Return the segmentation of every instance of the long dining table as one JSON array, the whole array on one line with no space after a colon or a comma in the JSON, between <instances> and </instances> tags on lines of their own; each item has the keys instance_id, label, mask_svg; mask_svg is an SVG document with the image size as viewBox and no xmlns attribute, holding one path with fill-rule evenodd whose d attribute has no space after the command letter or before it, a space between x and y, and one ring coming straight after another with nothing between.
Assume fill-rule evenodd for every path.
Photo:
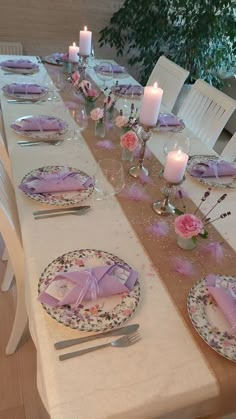
<instances>
[{"instance_id":1,"label":"long dining table","mask_svg":"<svg viewBox=\"0 0 236 419\"><path fill-rule=\"evenodd\" d=\"M93 176L97 166L96 156L86 140L86 133L81 133L78 141L66 140L57 146L46 145L31 147L21 147L16 142L22 138L13 131L10 125L18 118L28 115L48 115L60 117L68 123L71 131L76 130L76 124L62 98L55 102L47 101L36 104L20 104L8 102L8 98L1 91L1 105L5 136L10 157L25 258L25 290L30 332L37 351L37 383L40 396L49 414L52 419L146 419L150 418L177 419L192 419L218 414L221 389L215 374L198 344L201 339L191 324L187 325L182 315L162 278L162 271L155 267L149 253L143 245L145 238L138 234L124 209L125 201L122 206L116 195L100 202L93 193L86 201L93 209L81 217L71 215L37 220L31 215L34 211L47 209L48 205L40 203L26 196L18 187L23 177L34 169L50 165L75 167ZM54 347L55 342L90 334L66 327L50 317L38 300L38 282L43 271L51 262L60 256L76 249L96 249L108 252L121 258L140 274L141 297L137 310L126 324L139 323L141 340L128 348L109 348L61 362ZM215 224L215 228L232 251L236 251L236 238L234 227L236 204L236 189L229 189L227 198L221 203L220 212L232 211L232 216ZM44 64L39 63L39 72L28 76L0 72L0 87L12 82L34 82L42 84L51 78ZM164 144L180 133L154 131L148 145L154 158L163 164L165 157L163 153ZM206 187L187 175L183 185L194 205L198 205ZM190 154L215 155L214 151L210 149L185 128L181 135L190 137ZM211 351L216 361L222 362L236 374L236 365L222 357L202 342L207 351ZM178 283L180 292L183 282L188 283L189 278L171 271L172 281ZM212 206L223 192L217 188L212 188L208 204ZM151 244L153 252L158 251L161 239L154 235ZM96 84L100 82L93 69L89 67L88 72ZM154 187L156 199L162 197L158 180ZM104 150L99 152L112 159L112 150ZM235 270L235 256L226 262ZM174 243L167 259L171 259L176 248ZM136 83L131 76L121 82ZM143 221L148 226L149 218L144 214ZM206 213L210 207L203 205L202 212ZM135 205L137 213L141 204L138 200ZM156 219L166 221L164 217L155 215ZM36 57L26 57L37 63ZM224 272L224 267L219 266L220 273ZM189 253L183 251L184 257L188 257ZM152 205L148 203L153 217ZM9 58L1 55L1 60ZM214 273L219 272L216 265Z\"/></svg>"}]
</instances>

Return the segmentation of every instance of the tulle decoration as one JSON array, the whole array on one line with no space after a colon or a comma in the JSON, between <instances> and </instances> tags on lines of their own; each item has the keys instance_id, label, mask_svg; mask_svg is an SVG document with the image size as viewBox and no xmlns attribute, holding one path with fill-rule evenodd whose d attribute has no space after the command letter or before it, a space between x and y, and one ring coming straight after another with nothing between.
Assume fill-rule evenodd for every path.
<instances>
[{"instance_id":1,"label":"tulle decoration","mask_svg":"<svg viewBox=\"0 0 236 419\"><path fill-rule=\"evenodd\" d=\"M64 103L66 107L66 108L74 110L76 110L78 106L78 103L71 101L66 101L68 102L64 102Z\"/></svg>"},{"instance_id":2,"label":"tulle decoration","mask_svg":"<svg viewBox=\"0 0 236 419\"><path fill-rule=\"evenodd\" d=\"M102 148L105 149L111 150L115 148L114 144L109 140L101 140L96 143L96 147Z\"/></svg>"},{"instance_id":3,"label":"tulle decoration","mask_svg":"<svg viewBox=\"0 0 236 419\"><path fill-rule=\"evenodd\" d=\"M154 185L154 183L150 176L147 176L143 174L141 174L139 178L142 185L148 184L150 185Z\"/></svg>"},{"instance_id":4,"label":"tulle decoration","mask_svg":"<svg viewBox=\"0 0 236 419\"><path fill-rule=\"evenodd\" d=\"M144 189L137 184L133 184L122 191L119 195L120 196L135 201L143 201L152 202L152 200L151 198Z\"/></svg>"},{"instance_id":5,"label":"tulle decoration","mask_svg":"<svg viewBox=\"0 0 236 419\"><path fill-rule=\"evenodd\" d=\"M205 255L209 256L209 255L215 259L217 263L221 263L224 258L224 250L220 242L212 242L206 245L201 248L201 252Z\"/></svg>"},{"instance_id":6,"label":"tulle decoration","mask_svg":"<svg viewBox=\"0 0 236 419\"><path fill-rule=\"evenodd\" d=\"M162 221L159 221L147 227L146 231L151 234L158 237L163 237L167 235L168 235L169 231L169 226L166 222Z\"/></svg>"},{"instance_id":7,"label":"tulle decoration","mask_svg":"<svg viewBox=\"0 0 236 419\"><path fill-rule=\"evenodd\" d=\"M183 275L188 276L193 275L193 268L192 263L185 259L180 257L173 257L171 262L173 270Z\"/></svg>"},{"instance_id":8,"label":"tulle decoration","mask_svg":"<svg viewBox=\"0 0 236 419\"><path fill-rule=\"evenodd\" d=\"M139 159L140 155L141 148L141 144L139 144L135 150L134 153L134 157L135 159ZM145 154L144 158L149 159L151 158L152 154L150 150L149 151L148 147L146 147Z\"/></svg>"}]
</instances>

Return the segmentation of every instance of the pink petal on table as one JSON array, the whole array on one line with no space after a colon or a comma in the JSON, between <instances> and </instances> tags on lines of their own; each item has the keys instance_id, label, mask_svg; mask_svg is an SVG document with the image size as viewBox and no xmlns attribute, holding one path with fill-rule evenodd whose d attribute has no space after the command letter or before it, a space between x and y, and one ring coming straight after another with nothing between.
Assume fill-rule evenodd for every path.
<instances>
[{"instance_id":1,"label":"pink petal on table","mask_svg":"<svg viewBox=\"0 0 236 419\"><path fill-rule=\"evenodd\" d=\"M158 237L162 237L168 235L169 231L169 226L166 222L162 221L159 221L147 227L146 231Z\"/></svg>"},{"instance_id":2,"label":"pink petal on table","mask_svg":"<svg viewBox=\"0 0 236 419\"><path fill-rule=\"evenodd\" d=\"M192 263L185 259L180 257L173 257L171 261L172 267L175 271L183 275L188 276L193 274L193 268Z\"/></svg>"},{"instance_id":3,"label":"pink petal on table","mask_svg":"<svg viewBox=\"0 0 236 419\"><path fill-rule=\"evenodd\" d=\"M97 147L111 150L115 148L114 144L109 140L101 140L97 142L96 145Z\"/></svg>"},{"instance_id":4,"label":"pink petal on table","mask_svg":"<svg viewBox=\"0 0 236 419\"><path fill-rule=\"evenodd\" d=\"M209 256L209 255L215 259L217 263L221 263L224 257L224 250L220 242L212 242L206 245L201 248L201 251L204 255Z\"/></svg>"},{"instance_id":5,"label":"pink petal on table","mask_svg":"<svg viewBox=\"0 0 236 419\"><path fill-rule=\"evenodd\" d=\"M133 184L121 192L120 195L122 197L127 198L134 201L146 201L151 202L151 197L147 194L145 190L138 185L137 184Z\"/></svg>"}]
</instances>

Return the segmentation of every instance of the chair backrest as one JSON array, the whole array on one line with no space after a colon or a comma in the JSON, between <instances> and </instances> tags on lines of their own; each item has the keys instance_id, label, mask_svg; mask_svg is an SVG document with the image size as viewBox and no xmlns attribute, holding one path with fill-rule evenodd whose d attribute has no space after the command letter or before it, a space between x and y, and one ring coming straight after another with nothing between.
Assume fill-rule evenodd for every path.
<instances>
[{"instance_id":1,"label":"chair backrest","mask_svg":"<svg viewBox=\"0 0 236 419\"><path fill-rule=\"evenodd\" d=\"M24 272L24 259L21 238L20 228L14 190L10 180L4 167L0 160L0 231L3 237L5 244L7 248L8 252L14 272L17 273Z\"/></svg>"},{"instance_id":2,"label":"chair backrest","mask_svg":"<svg viewBox=\"0 0 236 419\"><path fill-rule=\"evenodd\" d=\"M22 55L23 53L23 48L21 43L19 42L14 42L2 41L4 42L0 42L0 54L15 55Z\"/></svg>"},{"instance_id":3,"label":"chair backrest","mask_svg":"<svg viewBox=\"0 0 236 419\"><path fill-rule=\"evenodd\" d=\"M178 112L178 116L182 118L187 126L202 142L206 143L209 147L213 147L219 135L225 126L228 120L236 107L236 101L217 89L211 86L203 80L197 80L188 94Z\"/></svg>"},{"instance_id":4,"label":"chair backrest","mask_svg":"<svg viewBox=\"0 0 236 419\"><path fill-rule=\"evenodd\" d=\"M163 88L163 97L162 101L169 111L172 111L174 105L176 101L182 87L189 74L189 72L165 57L166 56L161 56L158 60L148 80L147 85L153 85L156 81L159 87Z\"/></svg>"},{"instance_id":5,"label":"chair backrest","mask_svg":"<svg viewBox=\"0 0 236 419\"><path fill-rule=\"evenodd\" d=\"M2 136L0 132L0 160L1 160L9 178L11 181L12 183L12 175L10 161L6 147Z\"/></svg>"},{"instance_id":6,"label":"chair backrest","mask_svg":"<svg viewBox=\"0 0 236 419\"><path fill-rule=\"evenodd\" d=\"M223 150L221 154L222 157L231 162L235 162L236 160L236 131L234 134L228 142Z\"/></svg>"}]
</instances>

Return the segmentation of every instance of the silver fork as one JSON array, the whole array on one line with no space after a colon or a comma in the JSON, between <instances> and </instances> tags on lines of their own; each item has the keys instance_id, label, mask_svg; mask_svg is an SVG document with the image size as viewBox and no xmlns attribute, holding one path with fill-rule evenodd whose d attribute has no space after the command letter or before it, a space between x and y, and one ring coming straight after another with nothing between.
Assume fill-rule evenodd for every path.
<instances>
[{"instance_id":1,"label":"silver fork","mask_svg":"<svg viewBox=\"0 0 236 419\"><path fill-rule=\"evenodd\" d=\"M90 352L110 346L115 347L125 347L130 346L138 342L141 338L141 337L138 331L134 333L130 334L122 337L111 342L101 345L99 345L85 349L72 352L63 354L59 356L59 360L63 361L64 360L75 357L83 355Z\"/></svg>"},{"instance_id":2,"label":"silver fork","mask_svg":"<svg viewBox=\"0 0 236 419\"><path fill-rule=\"evenodd\" d=\"M31 141L33 142L27 141L19 141L16 143L22 147L35 146L42 145L46 145L57 146L61 144L62 144L63 141L61 140L55 140L57 141L51 140L53 141Z\"/></svg>"}]
</instances>

